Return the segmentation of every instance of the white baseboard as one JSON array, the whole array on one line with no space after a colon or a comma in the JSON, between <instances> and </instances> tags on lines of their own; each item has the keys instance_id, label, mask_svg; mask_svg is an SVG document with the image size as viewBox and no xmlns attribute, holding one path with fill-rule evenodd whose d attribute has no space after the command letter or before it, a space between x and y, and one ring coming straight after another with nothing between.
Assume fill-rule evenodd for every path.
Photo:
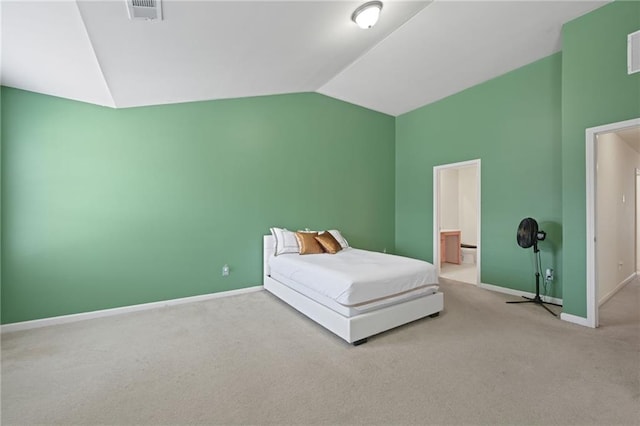
<instances>
[{"instance_id":1,"label":"white baseboard","mask_svg":"<svg viewBox=\"0 0 640 426\"><path fill-rule=\"evenodd\" d=\"M259 291L263 291L263 285L246 288L175 299L161 301L127 306L74 314L53 317L14 323L6 324L1 326L1 333L5 333L25 330L80 321L97 318L118 315L133 312L202 301L219 298Z\"/></svg>"},{"instance_id":2,"label":"white baseboard","mask_svg":"<svg viewBox=\"0 0 640 426\"><path fill-rule=\"evenodd\" d=\"M517 296L535 297L535 294L518 290L502 287L490 284L480 283L478 287L488 290ZM541 299L545 302L558 304L560 305L564 304L562 299L541 295Z\"/></svg>"},{"instance_id":3,"label":"white baseboard","mask_svg":"<svg viewBox=\"0 0 640 426\"><path fill-rule=\"evenodd\" d=\"M637 274L636 272L635 272L621 282L613 289L608 293L602 297L598 303L598 306L600 306L606 302L625 286L635 278Z\"/></svg>"},{"instance_id":4,"label":"white baseboard","mask_svg":"<svg viewBox=\"0 0 640 426\"><path fill-rule=\"evenodd\" d=\"M493 291L509 294L516 296L524 296L531 297L535 296L535 294L488 284L481 283L478 287ZM593 328L586 318L581 317L566 313L560 313L560 319L569 322L579 325L587 327ZM558 298L554 298L546 296L541 296L541 299L546 302L554 303L562 305L564 300Z\"/></svg>"},{"instance_id":5,"label":"white baseboard","mask_svg":"<svg viewBox=\"0 0 640 426\"><path fill-rule=\"evenodd\" d=\"M560 319L565 321L586 327L588 327L593 328L593 327L589 322L587 318L585 318L566 313L561 313L560 315Z\"/></svg>"}]
</instances>

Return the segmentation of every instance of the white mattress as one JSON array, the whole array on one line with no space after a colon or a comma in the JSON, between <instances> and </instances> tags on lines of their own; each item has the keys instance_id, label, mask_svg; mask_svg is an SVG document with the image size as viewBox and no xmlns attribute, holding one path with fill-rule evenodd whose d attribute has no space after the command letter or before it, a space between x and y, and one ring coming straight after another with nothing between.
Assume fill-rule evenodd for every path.
<instances>
[{"instance_id":1,"label":"white mattress","mask_svg":"<svg viewBox=\"0 0 640 426\"><path fill-rule=\"evenodd\" d=\"M404 257L351 248L346 248L334 255L326 254L301 255L295 254L285 254L269 258L269 265L272 272L283 278L312 290L344 306L351 307L368 303L429 285L439 283L435 267L428 262Z\"/></svg>"},{"instance_id":2,"label":"white mattress","mask_svg":"<svg viewBox=\"0 0 640 426\"><path fill-rule=\"evenodd\" d=\"M360 304L356 306L348 306L342 305L329 298L318 293L313 290L298 284L280 275L276 272L272 272L271 278L299 293L307 297L348 318L372 311L418 298L428 296L437 293L439 285L429 285L396 295L394 295L368 303Z\"/></svg>"}]
</instances>

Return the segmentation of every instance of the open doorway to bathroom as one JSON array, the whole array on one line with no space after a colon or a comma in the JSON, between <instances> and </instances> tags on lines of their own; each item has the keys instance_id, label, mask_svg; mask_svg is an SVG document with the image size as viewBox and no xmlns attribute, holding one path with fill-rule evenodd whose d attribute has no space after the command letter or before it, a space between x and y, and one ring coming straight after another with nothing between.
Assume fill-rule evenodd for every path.
<instances>
[{"instance_id":1,"label":"open doorway to bathroom","mask_svg":"<svg viewBox=\"0 0 640 426\"><path fill-rule=\"evenodd\" d=\"M464 283L476 284L480 283L480 159L438 166L434 167L434 263L439 271L439 276Z\"/></svg>"}]
</instances>

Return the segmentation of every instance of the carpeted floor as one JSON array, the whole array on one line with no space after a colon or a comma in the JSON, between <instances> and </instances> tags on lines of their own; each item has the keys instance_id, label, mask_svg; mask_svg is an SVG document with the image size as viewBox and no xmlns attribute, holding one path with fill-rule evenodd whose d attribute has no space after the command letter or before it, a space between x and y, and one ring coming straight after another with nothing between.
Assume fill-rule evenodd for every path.
<instances>
[{"instance_id":1,"label":"carpeted floor","mask_svg":"<svg viewBox=\"0 0 640 426\"><path fill-rule=\"evenodd\" d=\"M374 337L366 345L351 347L265 292L256 293L2 335L2 424L490 424L625 425L640 424L640 284L636 280L600 309L602 327L594 330L560 321L538 306L504 304L513 297L482 290L470 285L442 280L446 309L438 318L421 320Z\"/></svg>"}]
</instances>

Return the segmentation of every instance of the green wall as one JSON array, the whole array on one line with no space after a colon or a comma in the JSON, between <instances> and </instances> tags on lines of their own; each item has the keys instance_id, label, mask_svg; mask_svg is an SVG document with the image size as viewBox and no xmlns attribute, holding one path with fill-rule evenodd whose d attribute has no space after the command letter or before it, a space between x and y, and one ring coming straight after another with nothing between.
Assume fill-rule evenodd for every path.
<instances>
[{"instance_id":1,"label":"green wall","mask_svg":"<svg viewBox=\"0 0 640 426\"><path fill-rule=\"evenodd\" d=\"M273 226L320 229L340 228L354 245L375 250L394 249L394 118L317 94L298 94L115 110L4 87L2 91L2 300L2 323L14 322L215 292L262 284L262 236ZM221 269L226 262L231 268L231 276L222 278Z\"/></svg>"},{"instance_id":2,"label":"green wall","mask_svg":"<svg viewBox=\"0 0 640 426\"><path fill-rule=\"evenodd\" d=\"M562 94L562 181L563 199L562 206L565 249L564 312L586 318L586 246L585 129L597 126L640 117L640 74L627 75L627 34L640 29L640 2L617 1L566 24L563 29Z\"/></svg>"},{"instance_id":3,"label":"green wall","mask_svg":"<svg viewBox=\"0 0 640 426\"><path fill-rule=\"evenodd\" d=\"M315 94L298 94L115 110L7 88L1 88L2 202L2 323L6 323L241 288L261 284L261 236L272 226L343 229L352 244L375 250L394 250L398 253L432 261L433 166L479 158L482 162L482 282L524 291L534 291L532 253L516 246L515 230L522 217L534 216L550 236L541 245L544 266L556 269L556 279L549 294L564 299L564 312L586 317L585 128L640 117L640 74L626 75L626 35L640 28L640 2L617 1L566 24L563 29L563 51L435 103L395 118ZM228 262L232 275L222 279L219 269Z\"/></svg>"},{"instance_id":4,"label":"green wall","mask_svg":"<svg viewBox=\"0 0 640 426\"><path fill-rule=\"evenodd\" d=\"M561 125L560 121L561 95L561 54L556 54L439 101L398 117L396 123L396 252L432 261L433 255L433 166L475 159L481 159L481 279L483 283L532 292L535 288L532 250L521 249L516 242L516 230L521 219L528 216L534 217L548 233L548 239L541 245L544 266L556 269L556 277L549 295L561 297L563 277L562 271L561 182Z\"/></svg>"},{"instance_id":5,"label":"green wall","mask_svg":"<svg viewBox=\"0 0 640 426\"><path fill-rule=\"evenodd\" d=\"M515 245L515 228L522 217L530 215L538 219L544 229L549 232L549 240L542 243L543 267L552 266L557 272L551 295L564 299L564 313L586 317L586 291L585 128L640 117L640 74L626 75L627 34L640 29L640 2L616 1L568 23L563 28L563 51L515 71L399 117L396 122L396 252L432 260L432 172L433 166L477 158L482 159L482 282L520 290L533 291L533 281L526 272L532 269L531 258Z\"/></svg>"}]
</instances>

